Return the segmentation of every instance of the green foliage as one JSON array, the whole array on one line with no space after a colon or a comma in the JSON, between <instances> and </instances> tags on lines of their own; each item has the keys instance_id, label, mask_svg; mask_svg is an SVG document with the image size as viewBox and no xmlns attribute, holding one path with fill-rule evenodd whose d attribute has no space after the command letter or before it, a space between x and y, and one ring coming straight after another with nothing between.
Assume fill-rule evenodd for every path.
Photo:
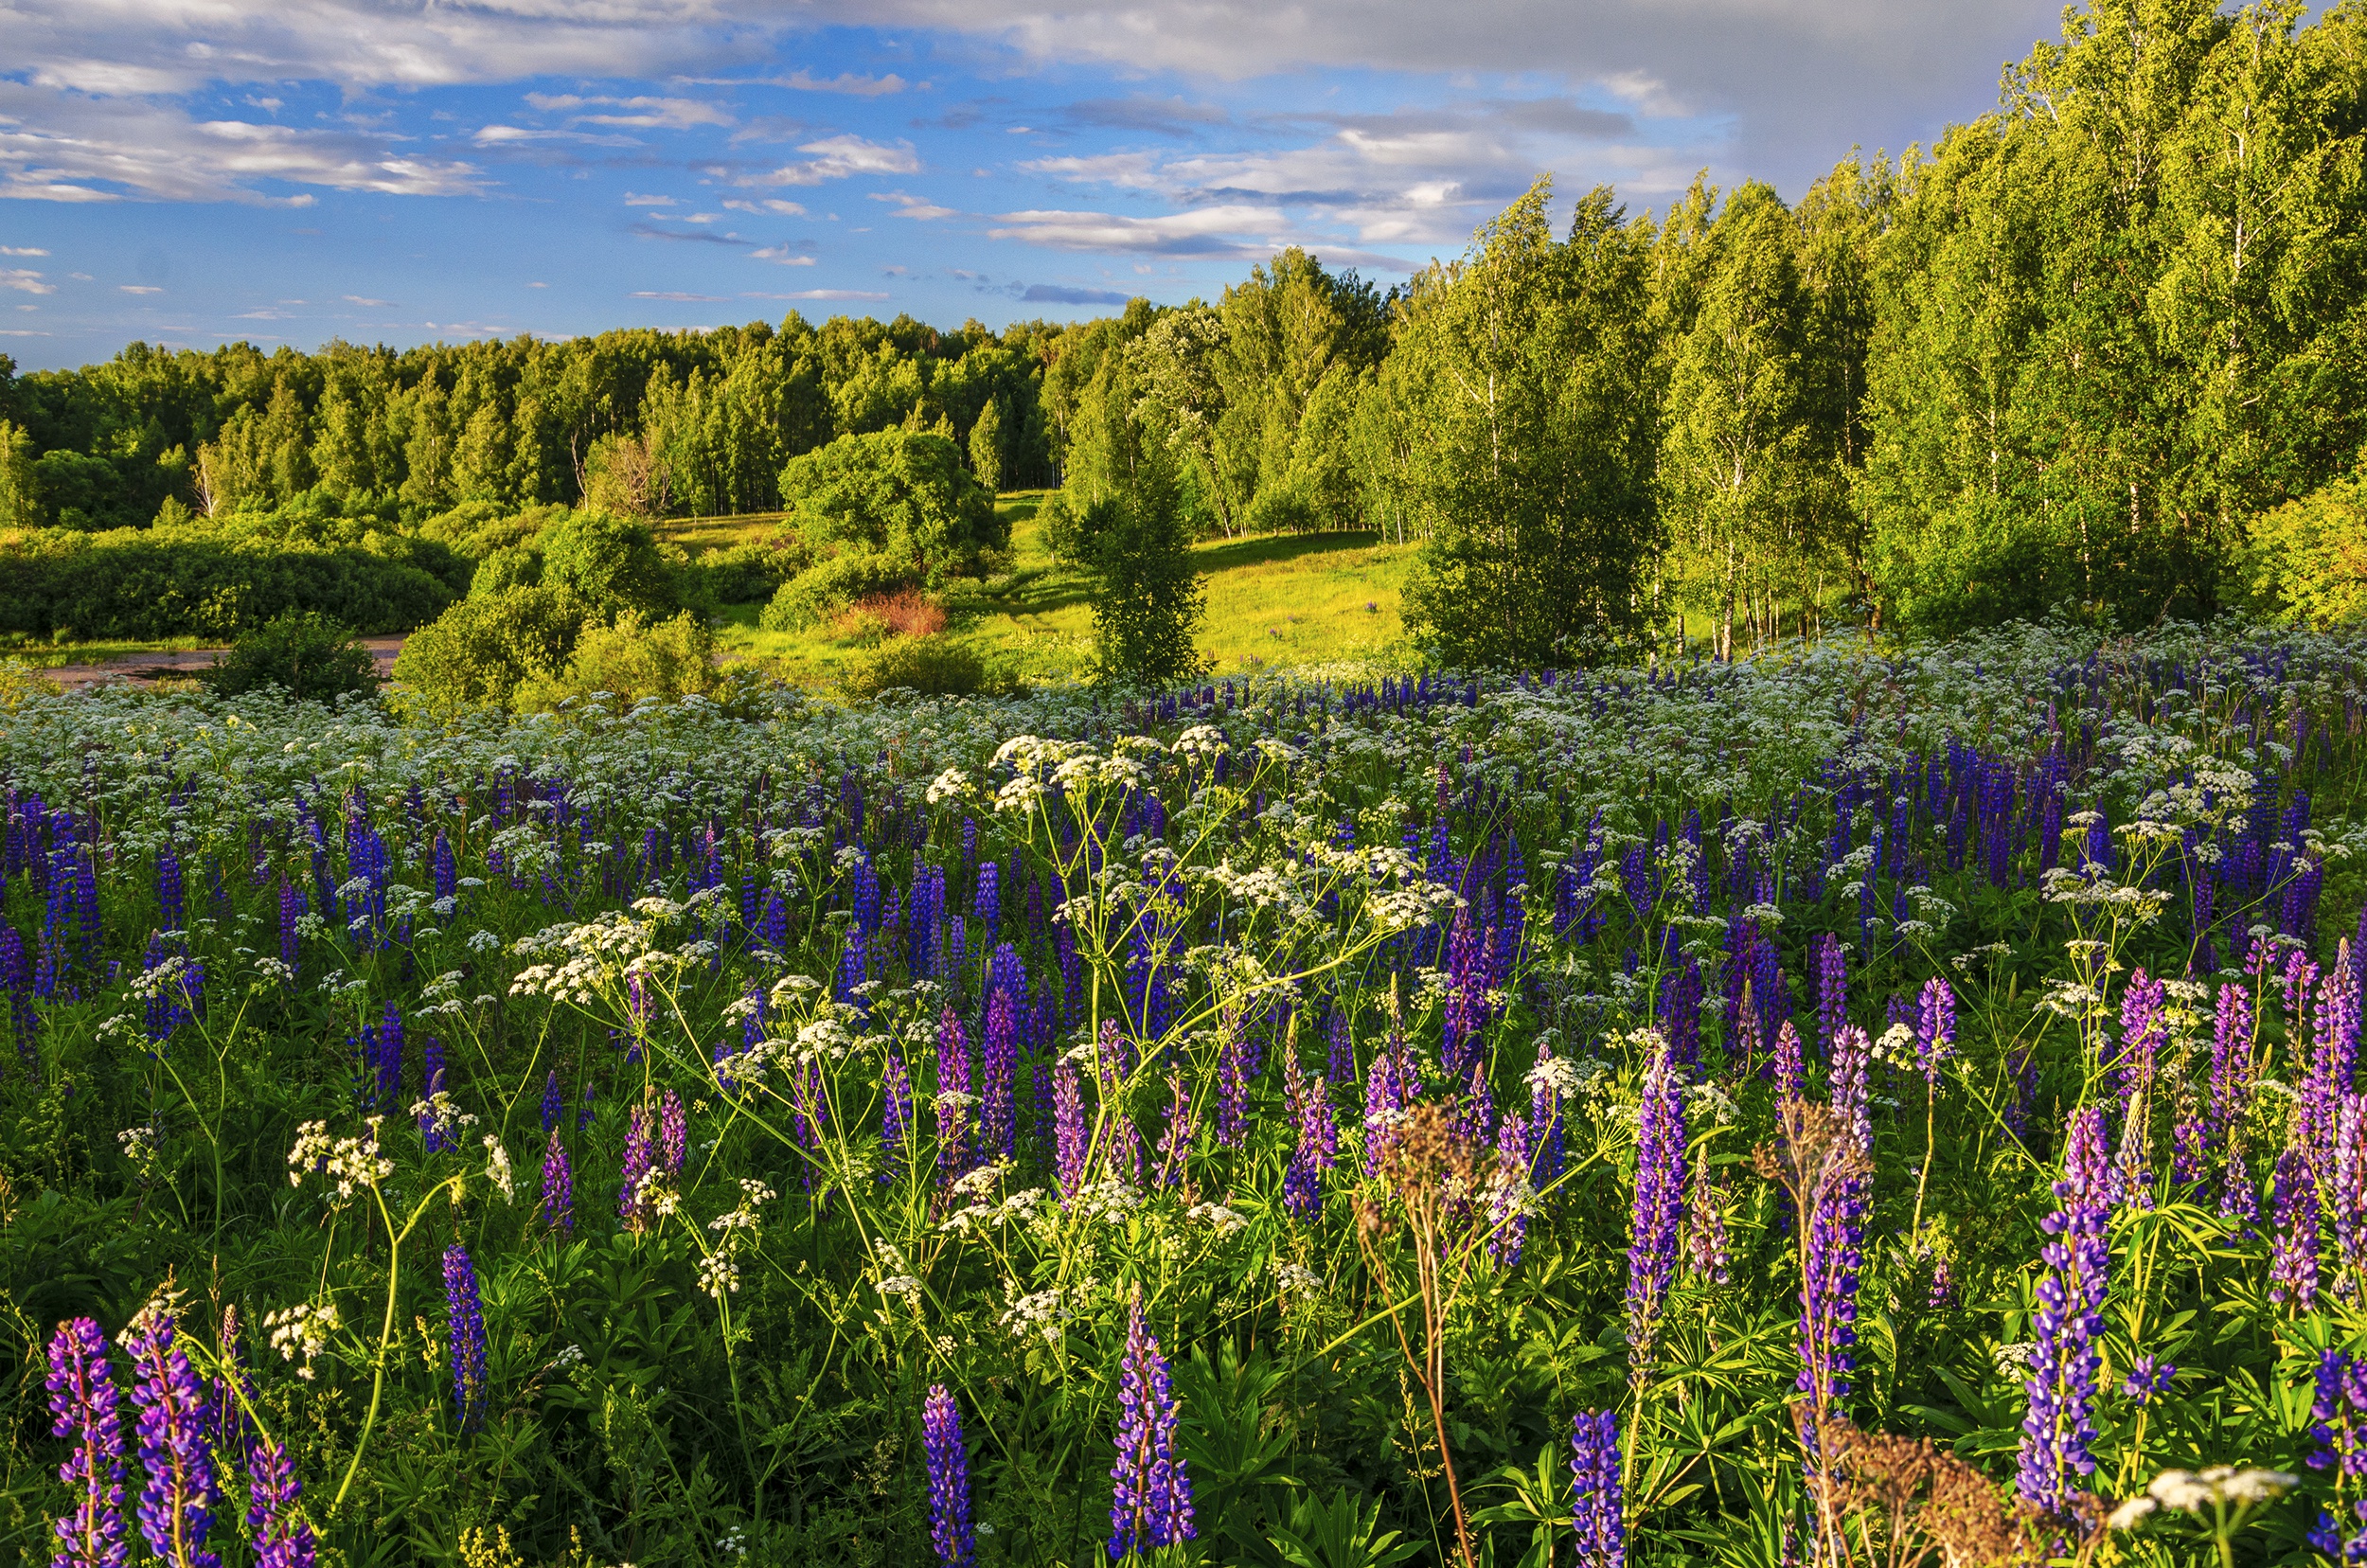
<instances>
[{"instance_id":1,"label":"green foliage","mask_svg":"<svg viewBox=\"0 0 2367 1568\"><path fill-rule=\"evenodd\" d=\"M662 553L648 524L592 510L576 510L540 535L543 584L568 597L587 614L607 617L630 610L650 617L669 615L681 605L673 566Z\"/></svg>"},{"instance_id":2,"label":"green foliage","mask_svg":"<svg viewBox=\"0 0 2367 1568\"><path fill-rule=\"evenodd\" d=\"M964 468L958 447L944 436L898 430L845 437L789 464L780 476L781 497L794 526L815 546L871 552L901 563L910 578L934 584L951 576L973 572L986 553L1006 547L1008 539L997 519L992 494Z\"/></svg>"},{"instance_id":3,"label":"green foliage","mask_svg":"<svg viewBox=\"0 0 2367 1568\"><path fill-rule=\"evenodd\" d=\"M2367 472L2356 472L2258 517L2251 525L2241 561L2251 592L2261 606L2287 622L2325 627L2358 619L2367 610Z\"/></svg>"},{"instance_id":4,"label":"green foliage","mask_svg":"<svg viewBox=\"0 0 2367 1568\"><path fill-rule=\"evenodd\" d=\"M513 587L536 585L542 581L543 562L540 554L522 547L505 546L491 551L478 560L470 581L469 597L479 597L496 596Z\"/></svg>"},{"instance_id":5,"label":"green foliage","mask_svg":"<svg viewBox=\"0 0 2367 1568\"><path fill-rule=\"evenodd\" d=\"M721 678L713 664L714 636L703 618L686 610L665 621L650 623L637 611L627 610L609 624L590 620L582 625L563 670L549 676L529 668L511 694L510 704L519 712L547 711L568 702L594 699L602 694L625 702L645 699L673 700L690 694L706 696L717 690Z\"/></svg>"},{"instance_id":6,"label":"green foliage","mask_svg":"<svg viewBox=\"0 0 2367 1568\"><path fill-rule=\"evenodd\" d=\"M1193 637L1204 612L1204 595L1179 502L1174 476L1151 448L1135 483L1128 491L1096 503L1079 523L1089 542L1091 572L1095 581L1094 616L1096 676L1106 684L1160 685L1190 678L1202 668Z\"/></svg>"},{"instance_id":7,"label":"green foliage","mask_svg":"<svg viewBox=\"0 0 2367 1568\"><path fill-rule=\"evenodd\" d=\"M207 674L208 684L227 697L274 686L297 700L325 702L348 693L374 693L380 684L369 650L355 640L349 629L318 614L308 612L279 616L240 636L226 656Z\"/></svg>"},{"instance_id":8,"label":"green foliage","mask_svg":"<svg viewBox=\"0 0 2367 1568\"><path fill-rule=\"evenodd\" d=\"M393 678L413 689L433 709L449 710L469 704L507 705L521 685L532 679L560 680L563 675L583 626L583 607L572 597L548 586L519 586L490 597L464 598L407 639L394 665Z\"/></svg>"},{"instance_id":9,"label":"green foliage","mask_svg":"<svg viewBox=\"0 0 2367 1568\"><path fill-rule=\"evenodd\" d=\"M916 575L909 561L870 550L854 549L830 557L782 583L759 615L759 627L769 631L798 631L815 625L858 600L910 585Z\"/></svg>"},{"instance_id":10,"label":"green foliage","mask_svg":"<svg viewBox=\"0 0 2367 1568\"><path fill-rule=\"evenodd\" d=\"M889 639L854 663L841 684L847 696L861 700L891 690L905 689L928 696L965 696L984 690L988 681L988 670L977 653L952 638L938 634Z\"/></svg>"},{"instance_id":11,"label":"green foliage","mask_svg":"<svg viewBox=\"0 0 2367 1568\"><path fill-rule=\"evenodd\" d=\"M971 430L968 447L970 470L983 489L991 496L1003 489L1005 434L1001 401L991 399L982 410Z\"/></svg>"},{"instance_id":12,"label":"green foliage","mask_svg":"<svg viewBox=\"0 0 2367 1568\"><path fill-rule=\"evenodd\" d=\"M1580 202L1568 242L1555 244L1545 223L1550 183L1544 179L1481 233L1464 261L1417 276L1407 303L1402 333L1380 383L1405 434L1401 464L1382 481L1428 540L1405 593L1408 630L1433 653L1457 663L1550 664L1640 633L1652 619L1648 576L1658 544L1651 482L1655 443L1646 232L1623 221L1601 187Z\"/></svg>"}]
</instances>

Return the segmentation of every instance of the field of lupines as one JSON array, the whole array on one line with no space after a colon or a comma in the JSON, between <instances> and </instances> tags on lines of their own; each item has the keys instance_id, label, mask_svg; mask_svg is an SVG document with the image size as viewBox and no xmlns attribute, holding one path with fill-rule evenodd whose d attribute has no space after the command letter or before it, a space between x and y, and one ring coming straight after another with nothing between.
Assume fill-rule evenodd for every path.
<instances>
[{"instance_id":1,"label":"field of lupines","mask_svg":"<svg viewBox=\"0 0 2367 1568\"><path fill-rule=\"evenodd\" d=\"M2360 1003L2358 843L2367 645L2222 627L2118 642L2031 630L1899 655L1839 649L1649 672L1405 681L1305 675L1109 705L1082 696L727 712L698 704L427 728L382 713L114 694L25 699L0 718L8 1060L0 1090L0 1340L8 1549L25 1562L614 1564L1756 1564L2351 1560L2367 1539L2367 1100L2355 1092Z\"/></svg>"}]
</instances>

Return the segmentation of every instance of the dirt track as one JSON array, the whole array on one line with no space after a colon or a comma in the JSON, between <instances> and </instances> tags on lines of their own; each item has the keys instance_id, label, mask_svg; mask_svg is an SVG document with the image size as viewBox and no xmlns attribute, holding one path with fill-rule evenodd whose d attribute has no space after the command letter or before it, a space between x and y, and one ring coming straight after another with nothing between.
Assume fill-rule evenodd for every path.
<instances>
[{"instance_id":1,"label":"dirt track","mask_svg":"<svg viewBox=\"0 0 2367 1568\"><path fill-rule=\"evenodd\" d=\"M133 654L97 664L62 666L39 672L71 689L115 681L146 682L167 677L190 676L212 667L228 649L222 648L183 651ZM377 672L386 677L406 638L397 635L363 638L363 645L370 650Z\"/></svg>"}]
</instances>

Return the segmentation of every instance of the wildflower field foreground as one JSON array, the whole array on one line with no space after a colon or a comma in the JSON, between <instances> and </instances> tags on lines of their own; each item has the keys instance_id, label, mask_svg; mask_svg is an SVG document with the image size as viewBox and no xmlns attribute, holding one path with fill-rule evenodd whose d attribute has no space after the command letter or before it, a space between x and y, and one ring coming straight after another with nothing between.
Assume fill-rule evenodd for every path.
<instances>
[{"instance_id":1,"label":"wildflower field foreground","mask_svg":"<svg viewBox=\"0 0 2367 1568\"><path fill-rule=\"evenodd\" d=\"M0 722L8 815L0 947L0 1379L5 1389L5 1550L25 1563L904 1564L1830 1564L2340 1561L2367 1522L2367 1098L2359 1096L2362 644L2231 625L2122 641L2030 627L1907 652L1824 649L1654 671L1368 679L1311 671L1120 704L1074 695L727 712L699 703L440 727L256 699L26 696Z\"/></svg>"}]
</instances>

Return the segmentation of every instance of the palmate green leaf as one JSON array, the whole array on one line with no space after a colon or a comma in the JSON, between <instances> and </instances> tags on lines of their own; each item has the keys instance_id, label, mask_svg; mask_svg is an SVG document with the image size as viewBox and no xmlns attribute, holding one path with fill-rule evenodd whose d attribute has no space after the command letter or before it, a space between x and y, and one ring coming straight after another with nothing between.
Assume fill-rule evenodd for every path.
<instances>
[{"instance_id":1,"label":"palmate green leaf","mask_svg":"<svg viewBox=\"0 0 2367 1568\"><path fill-rule=\"evenodd\" d=\"M1292 1568L1386 1568L1420 1554L1420 1544L1400 1540L1397 1531L1379 1529L1380 1500L1365 1500L1344 1490L1326 1504L1310 1495L1299 1498L1292 1509L1289 1524L1272 1529L1267 1541L1279 1561Z\"/></svg>"}]
</instances>

